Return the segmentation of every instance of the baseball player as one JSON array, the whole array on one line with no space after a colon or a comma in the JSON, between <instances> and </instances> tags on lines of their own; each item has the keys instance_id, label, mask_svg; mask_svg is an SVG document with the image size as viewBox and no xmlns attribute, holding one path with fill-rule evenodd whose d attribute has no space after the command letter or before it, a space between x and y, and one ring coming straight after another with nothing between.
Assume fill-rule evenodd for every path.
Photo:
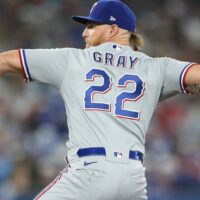
<instances>
[{"instance_id":1,"label":"baseball player","mask_svg":"<svg viewBox=\"0 0 200 200\"><path fill-rule=\"evenodd\" d=\"M23 49L5 52L0 54L0 73L11 72L22 72L27 82L34 80L53 85L58 89L64 101L68 118L67 122L69 129L69 139L67 143L67 166L54 181L35 197L35 200L147 200L145 169L143 164L145 152L145 136L152 115L159 101L180 92L187 94L198 92L200 80L200 65L188 62L179 61L171 58L152 58L138 51L142 42L140 37L136 33L136 17L132 10L121 1L113 0L100 0L94 4L88 16L73 16L74 20L87 26L82 34L86 44L86 49L65 48L59 49Z\"/></svg>"}]
</instances>

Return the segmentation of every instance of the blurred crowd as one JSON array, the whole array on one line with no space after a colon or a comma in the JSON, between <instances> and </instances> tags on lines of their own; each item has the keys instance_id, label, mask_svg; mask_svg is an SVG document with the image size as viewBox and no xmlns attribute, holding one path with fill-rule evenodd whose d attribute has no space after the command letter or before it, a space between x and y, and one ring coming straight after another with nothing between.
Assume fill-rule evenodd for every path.
<instances>
[{"instance_id":1,"label":"blurred crowd","mask_svg":"<svg viewBox=\"0 0 200 200\"><path fill-rule=\"evenodd\" d=\"M57 91L52 87L33 82L25 85L22 76L12 75L3 75L0 80L0 200L26 200L31 199L61 171L65 165L64 157L66 153L65 143L68 138L68 134L64 104ZM185 97L182 93L164 102L160 103L154 115L147 135L145 163L150 200L196 200L200 198L200 95ZM22 48L40 48L73 47L84 48L84 42L81 37L83 27L71 20L71 15L82 14L87 14L94 1L89 0L0 0L0 51ZM165 56L200 63L200 0L155 0L151 1L139 0L124 0L135 12L137 16L137 32L144 36L145 44L142 51L152 56Z\"/></svg>"}]
</instances>

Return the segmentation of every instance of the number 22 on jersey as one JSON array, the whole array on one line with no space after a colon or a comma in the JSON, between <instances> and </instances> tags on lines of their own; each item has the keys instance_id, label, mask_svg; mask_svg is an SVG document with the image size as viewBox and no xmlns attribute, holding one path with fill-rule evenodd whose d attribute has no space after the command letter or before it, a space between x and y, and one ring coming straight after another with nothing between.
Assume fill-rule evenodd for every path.
<instances>
[{"instance_id":1,"label":"number 22 on jersey","mask_svg":"<svg viewBox=\"0 0 200 200\"><path fill-rule=\"evenodd\" d=\"M115 110L114 112L117 117L130 119L135 120L139 120L140 118L140 112L139 112L132 110L128 110L124 109L126 101L131 101L135 102L136 101L141 97L143 96L145 88L144 87L144 83L140 78L138 75L130 74L123 74L118 80L117 87L120 88L126 88L127 84L131 82L135 84L135 90L133 91L127 91L119 93L116 97L115 104ZM113 85L111 77L103 70L99 69L91 69L86 75L86 81L89 81L94 82L96 77L100 77L103 78L103 84L99 86L92 86L87 89L85 93L85 109L88 110L98 110L111 112L111 105L107 102L98 103L93 101L93 97L96 93L105 94L109 92L112 92L112 85Z\"/></svg>"}]
</instances>

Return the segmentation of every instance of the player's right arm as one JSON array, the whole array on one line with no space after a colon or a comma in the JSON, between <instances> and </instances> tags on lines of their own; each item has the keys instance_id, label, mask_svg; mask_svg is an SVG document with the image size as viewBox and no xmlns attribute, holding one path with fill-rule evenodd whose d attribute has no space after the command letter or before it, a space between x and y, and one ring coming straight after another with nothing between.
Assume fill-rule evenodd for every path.
<instances>
[{"instance_id":1,"label":"player's right arm","mask_svg":"<svg viewBox=\"0 0 200 200\"><path fill-rule=\"evenodd\" d=\"M61 88L67 70L71 69L72 63L79 62L79 56L83 50L74 49L70 48L57 48L55 49L22 49L4 52L0 54L0 75L7 72L22 73L26 82L32 81L32 80L41 82L49 84L59 89Z\"/></svg>"},{"instance_id":2,"label":"player's right arm","mask_svg":"<svg viewBox=\"0 0 200 200\"><path fill-rule=\"evenodd\" d=\"M0 54L0 74L1 74L9 72L20 73L22 69L21 66L20 58L19 53L19 51L17 50L11 50L13 51L9 51L1 53Z\"/></svg>"}]
</instances>

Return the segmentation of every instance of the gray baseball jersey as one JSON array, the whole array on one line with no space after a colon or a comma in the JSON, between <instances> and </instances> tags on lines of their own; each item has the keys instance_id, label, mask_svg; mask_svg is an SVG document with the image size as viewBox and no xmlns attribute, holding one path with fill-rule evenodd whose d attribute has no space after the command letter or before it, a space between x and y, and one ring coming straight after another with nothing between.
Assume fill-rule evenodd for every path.
<instances>
[{"instance_id":1,"label":"gray baseball jersey","mask_svg":"<svg viewBox=\"0 0 200 200\"><path fill-rule=\"evenodd\" d=\"M55 49L20 50L21 60L24 71L24 75L27 81L36 80L53 85L58 88L64 101L67 114L67 122L69 130L69 140L67 141L68 159L72 164L77 158L77 152L79 148L94 147L103 147L110 152L120 152L125 156L129 150L134 150L141 151L144 155L145 136L152 115L159 101L179 92L187 93L184 83L185 74L192 65L192 63L178 61L170 58L152 58L140 52L133 51L131 47L119 45L112 43L105 43L99 46L89 48L84 50L71 48Z\"/></svg>"}]
</instances>

